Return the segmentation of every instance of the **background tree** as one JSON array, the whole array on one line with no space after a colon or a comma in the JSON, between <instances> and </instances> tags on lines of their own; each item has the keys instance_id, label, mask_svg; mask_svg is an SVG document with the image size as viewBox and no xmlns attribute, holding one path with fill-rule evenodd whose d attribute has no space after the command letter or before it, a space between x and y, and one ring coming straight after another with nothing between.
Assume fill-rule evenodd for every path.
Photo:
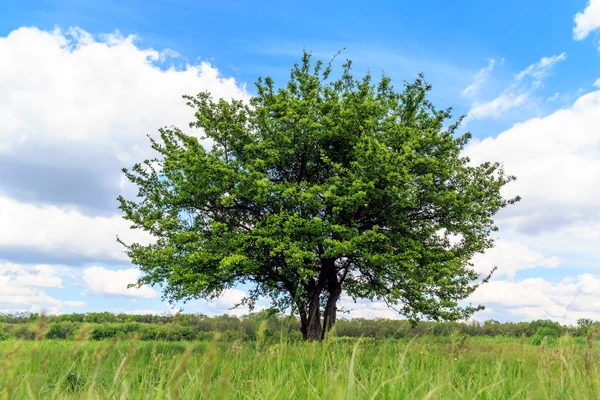
<instances>
[{"instance_id":1,"label":"background tree","mask_svg":"<svg viewBox=\"0 0 600 400\"><path fill-rule=\"evenodd\" d=\"M129 257L144 273L137 284L164 285L163 297L172 301L214 297L239 283L252 286L242 303L252 306L262 295L271 299L275 308L294 311L300 318L304 339L320 339L335 324L338 301L343 292L355 299L380 299L413 321L423 318L454 320L467 317L483 307L458 304L488 278L478 275L468 260L493 245L492 232L497 230L492 217L502 208L519 199L504 199L499 190L515 177L505 175L498 162L473 166L460 153L471 136L454 134L461 120L445 128L451 110L436 110L426 96L431 88L421 76L413 83L405 83L401 93L395 92L387 76L374 85L370 75L356 80L351 74L351 61L344 63L340 80L331 80L332 64L312 63L310 54L304 53L301 63L294 65L287 85L277 90L272 79L257 79L256 94L248 104L242 101L213 101L208 93L185 97L196 112L191 127L200 128L212 147L207 151L204 142L175 128L160 130L160 140L150 139L159 156L123 172L139 189L137 201L118 198L125 218L136 228L149 232L157 240L151 245L125 244Z\"/></svg>"}]
</instances>

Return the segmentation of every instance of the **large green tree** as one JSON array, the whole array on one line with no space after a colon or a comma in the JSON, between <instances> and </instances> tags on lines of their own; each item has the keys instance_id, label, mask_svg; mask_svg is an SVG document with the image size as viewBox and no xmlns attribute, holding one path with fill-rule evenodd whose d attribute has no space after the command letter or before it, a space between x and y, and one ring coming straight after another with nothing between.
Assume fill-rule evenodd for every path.
<instances>
[{"instance_id":1,"label":"large green tree","mask_svg":"<svg viewBox=\"0 0 600 400\"><path fill-rule=\"evenodd\" d=\"M262 296L270 298L277 309L293 311L300 318L302 333L305 339L321 339L336 321L337 303L343 292L355 299L380 299L411 320L426 318L450 320L465 318L482 307L459 303L490 277L476 274L470 261L475 254L493 246L494 214L519 199L504 199L500 189L515 177L505 175L499 163L472 164L460 154L471 135L456 135L460 120L447 126L451 110L436 110L427 98L430 87L421 76L412 83L405 83L401 92L396 92L385 75L375 84L369 74L358 80L351 75L351 61L344 63L339 79L332 79L331 63L313 62L307 52L293 68L287 86L277 89L272 79L257 79L255 96L249 101L214 101L208 93L185 97L195 112L195 120L189 126L201 129L203 141L176 128L160 129L160 140L150 139L158 158L141 163L123 172L139 189L137 200L118 198L125 218L157 239L152 245L125 244L130 259L144 272L137 285L160 284L165 298L172 301L214 297L240 283L252 288L242 303L252 305Z\"/></svg>"}]
</instances>

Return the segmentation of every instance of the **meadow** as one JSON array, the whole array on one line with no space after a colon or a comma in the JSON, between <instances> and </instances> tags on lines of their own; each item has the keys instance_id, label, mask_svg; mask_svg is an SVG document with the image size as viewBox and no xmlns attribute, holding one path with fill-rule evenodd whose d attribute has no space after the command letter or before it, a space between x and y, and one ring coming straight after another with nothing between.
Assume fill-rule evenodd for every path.
<instances>
[{"instance_id":1,"label":"meadow","mask_svg":"<svg viewBox=\"0 0 600 400\"><path fill-rule=\"evenodd\" d=\"M541 399L596 399L600 397L598 369L598 350L582 346L566 336L557 346L537 346L516 342L475 340L467 343L430 343L426 340L409 341L397 339L353 339L333 338L323 343L281 342L272 344L257 342L180 342L102 341L90 342L47 340L29 342L7 341L0 344L2 375L0 379L0 393L4 399L200 399L450 399L501 399L518 398Z\"/></svg>"},{"instance_id":2,"label":"meadow","mask_svg":"<svg viewBox=\"0 0 600 400\"><path fill-rule=\"evenodd\" d=\"M205 333L206 340L141 339L139 332L119 337L92 339L92 332L101 324L81 323L70 338L64 339L47 339L54 323L40 319L34 323L11 324L29 327L37 335L29 338L6 338L0 344L0 398L9 399L319 399L600 399L600 349L591 328L586 336L567 332L559 337L524 335L518 337L461 334L457 328L447 333L430 330L421 336L408 337L348 337L334 331L324 342L304 342L282 330L273 330L273 320L261 320L252 336L234 338L225 332Z\"/></svg>"}]
</instances>

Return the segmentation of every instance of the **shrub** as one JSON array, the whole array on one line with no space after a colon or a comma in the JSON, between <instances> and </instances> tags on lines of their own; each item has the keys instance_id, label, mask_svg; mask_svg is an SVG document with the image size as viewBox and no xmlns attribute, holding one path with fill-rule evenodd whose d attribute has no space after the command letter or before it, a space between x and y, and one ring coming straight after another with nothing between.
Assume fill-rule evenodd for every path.
<instances>
[{"instance_id":1,"label":"shrub","mask_svg":"<svg viewBox=\"0 0 600 400\"><path fill-rule=\"evenodd\" d=\"M118 336L119 330L117 326L111 325L97 325L93 327L90 338L94 340L100 340L113 338Z\"/></svg>"},{"instance_id":2,"label":"shrub","mask_svg":"<svg viewBox=\"0 0 600 400\"><path fill-rule=\"evenodd\" d=\"M76 325L68 321L63 322L55 323L50 325L49 329L45 336L48 339L67 339L73 337Z\"/></svg>"},{"instance_id":3,"label":"shrub","mask_svg":"<svg viewBox=\"0 0 600 400\"><path fill-rule=\"evenodd\" d=\"M13 336L18 339L29 340L33 340L36 336L36 332L32 329L30 325L22 325L13 330L12 332Z\"/></svg>"},{"instance_id":4,"label":"shrub","mask_svg":"<svg viewBox=\"0 0 600 400\"><path fill-rule=\"evenodd\" d=\"M557 338L555 337L560 337L563 333L563 327L559 323L549 320L537 320L530 323L530 332L536 336L543 336Z\"/></svg>"}]
</instances>

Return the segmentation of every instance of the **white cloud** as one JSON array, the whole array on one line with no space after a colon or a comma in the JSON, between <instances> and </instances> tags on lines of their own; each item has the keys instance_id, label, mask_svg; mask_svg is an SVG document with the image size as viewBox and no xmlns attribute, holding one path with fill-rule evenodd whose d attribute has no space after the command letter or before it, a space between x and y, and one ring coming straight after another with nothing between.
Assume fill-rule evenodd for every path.
<instances>
[{"instance_id":1,"label":"white cloud","mask_svg":"<svg viewBox=\"0 0 600 400\"><path fill-rule=\"evenodd\" d=\"M598 78L593 84L594 87L600 88L600 78Z\"/></svg>"},{"instance_id":2,"label":"white cloud","mask_svg":"<svg viewBox=\"0 0 600 400\"><path fill-rule=\"evenodd\" d=\"M241 302L243 298L247 296L245 292L239 289L233 288L226 290L218 297L209 301L202 300L193 305L193 309L205 314L210 315L228 314L230 315L241 316L249 313L250 311L247 306L241 306L233 308ZM258 312L267 308L268 299L262 297L258 299L252 312Z\"/></svg>"},{"instance_id":3,"label":"white cloud","mask_svg":"<svg viewBox=\"0 0 600 400\"><path fill-rule=\"evenodd\" d=\"M6 263L0 265L0 308L9 311L21 310L35 312L42 312L52 314L60 313L63 308L76 307L83 307L87 303L80 301L64 301L50 296L41 288L62 288L62 281L60 277L56 275L56 269L47 265L39 265L31 267L25 267L21 265Z\"/></svg>"},{"instance_id":4,"label":"white cloud","mask_svg":"<svg viewBox=\"0 0 600 400\"><path fill-rule=\"evenodd\" d=\"M597 117L600 113L600 90L582 96L569 108L559 110L544 118L535 118L516 125L494 138L490 137L480 141L473 141L464 151L476 164L485 161L499 161L503 163L507 172L517 176L517 181L506 186L504 192L506 196L522 195L523 201L501 212L498 218L507 226L522 232L535 233L543 231L554 231L576 225L580 227L600 222L600 170L600 121Z\"/></svg>"},{"instance_id":5,"label":"white cloud","mask_svg":"<svg viewBox=\"0 0 600 400\"><path fill-rule=\"evenodd\" d=\"M93 266L82 271L82 277L88 288L81 293L83 296L119 296L143 298L156 298L159 294L151 288L147 286L143 286L140 288L128 288L128 284L135 284L141 275L141 271L136 268L113 270L97 266Z\"/></svg>"},{"instance_id":6,"label":"white cloud","mask_svg":"<svg viewBox=\"0 0 600 400\"><path fill-rule=\"evenodd\" d=\"M462 96L472 96L477 94L482 86L488 78L491 73L494 69L496 62L494 59L489 59L487 66L479 70L475 75L471 84L462 91Z\"/></svg>"},{"instance_id":7,"label":"white cloud","mask_svg":"<svg viewBox=\"0 0 600 400\"><path fill-rule=\"evenodd\" d=\"M60 277L54 276L55 270L48 265L38 265L33 268L33 272L27 272L23 274L17 275L15 282L16 284L24 286L43 287L62 288L62 281Z\"/></svg>"},{"instance_id":8,"label":"white cloud","mask_svg":"<svg viewBox=\"0 0 600 400\"><path fill-rule=\"evenodd\" d=\"M186 129L194 111L186 106L181 95L209 91L216 97L248 99L248 94L234 79L221 76L218 70L207 63L185 64L180 58L174 59L172 52L142 48L134 37L123 37L118 34L93 36L78 28L48 32L33 28L20 28L0 39L0 119L3 125L0 134L0 239L0 252L4 258L29 262L102 262L124 259L121 247L115 243L115 235L127 229L128 225L118 217L116 196L125 192L130 195L133 189L124 183L120 168L145 159L152 152L146 134L154 134L159 127L173 125ZM159 69L156 63L185 66Z\"/></svg>"},{"instance_id":9,"label":"white cloud","mask_svg":"<svg viewBox=\"0 0 600 400\"><path fill-rule=\"evenodd\" d=\"M555 101L559 99L560 95L560 93L559 92L555 92L553 95L547 98L548 101Z\"/></svg>"},{"instance_id":10,"label":"white cloud","mask_svg":"<svg viewBox=\"0 0 600 400\"><path fill-rule=\"evenodd\" d=\"M493 248L488 250L483 254L477 254L472 260L475 270L484 275L490 272L495 267L499 267L493 276L494 280L505 275L508 279L513 279L517 271L535 268L556 268L564 262L558 257L546 257L540 252L530 249L527 245L517 242L505 240L498 240Z\"/></svg>"},{"instance_id":11,"label":"white cloud","mask_svg":"<svg viewBox=\"0 0 600 400\"><path fill-rule=\"evenodd\" d=\"M380 318L393 319L397 319L401 318L401 315L389 308L385 302L377 300L373 301L367 300L357 300L356 302L349 296L343 293L338 302L337 307L345 312L338 312L338 318L356 318L375 319Z\"/></svg>"},{"instance_id":12,"label":"white cloud","mask_svg":"<svg viewBox=\"0 0 600 400\"><path fill-rule=\"evenodd\" d=\"M119 216L104 217L100 216L87 216L76 210L49 205L24 204L0 195L0 227L0 249L4 256L31 262L53 259L60 262L101 261L127 261L123 246L116 241L117 234L128 242L132 240L146 243L150 241L150 236L141 231L129 229L130 224Z\"/></svg>"},{"instance_id":13,"label":"white cloud","mask_svg":"<svg viewBox=\"0 0 600 400\"><path fill-rule=\"evenodd\" d=\"M575 26L573 30L574 40L583 40L593 31L600 28L600 0L590 0L587 4L586 8L581 12L577 13L574 18Z\"/></svg>"},{"instance_id":14,"label":"white cloud","mask_svg":"<svg viewBox=\"0 0 600 400\"><path fill-rule=\"evenodd\" d=\"M466 123L471 120L483 119L491 117L492 118L497 118L506 112L524 104L530 97L530 92L517 93L509 90L490 101L483 103L475 103L469 111L464 121Z\"/></svg>"},{"instance_id":15,"label":"white cloud","mask_svg":"<svg viewBox=\"0 0 600 400\"><path fill-rule=\"evenodd\" d=\"M71 164L79 168L97 168L87 157L109 156L105 161L115 162L120 166L125 163L139 160L137 156L149 147L146 135L155 132L159 126L177 124L184 129L193 115L180 96L207 90L217 97L248 98L245 89L238 87L234 79L221 77L217 69L206 63L186 65L184 69L160 70L152 64L164 56L155 50L138 48L133 37L122 38L114 35L95 38L81 30L45 32L34 28L21 28L0 39L0 56L4 61L0 66L0 81L3 87L4 96L0 96L0 109L7 120L0 139L6 152L14 153L24 148L49 148L60 150L63 157L57 159L51 154L28 155L27 162L42 161L50 166Z\"/></svg>"},{"instance_id":16,"label":"white cloud","mask_svg":"<svg viewBox=\"0 0 600 400\"><path fill-rule=\"evenodd\" d=\"M12 281L16 287L35 287L58 288L63 288L61 277L56 276L56 270L52 267L48 265L38 265L28 268L26 268L20 265L9 263L0 264L0 276L5 276L14 278Z\"/></svg>"},{"instance_id":17,"label":"white cloud","mask_svg":"<svg viewBox=\"0 0 600 400\"><path fill-rule=\"evenodd\" d=\"M492 281L480 287L470 299L475 303L485 305L490 309L474 317L489 316L511 320L549 318L560 322L573 323L579 318L585 317L600 320L600 276L583 274L553 282L540 278L514 281L516 271L537 267L598 268L600 228L600 153L600 90L582 95L570 107L559 110L544 118L534 118L518 124L494 137L473 141L464 152L475 163L486 161L501 161L507 172L517 176L518 180L505 187L504 194L508 197L522 195L522 201L500 212L497 218L504 239L497 242L497 247L475 259L476 267L482 272L497 264L500 269ZM529 69L528 74L536 74L539 69Z\"/></svg>"},{"instance_id":18,"label":"white cloud","mask_svg":"<svg viewBox=\"0 0 600 400\"><path fill-rule=\"evenodd\" d=\"M246 293L241 290L233 288L234 289L229 289L224 291L219 297L211 301L214 306L219 309L229 309L240 303L245 296L246 298Z\"/></svg>"},{"instance_id":19,"label":"white cloud","mask_svg":"<svg viewBox=\"0 0 600 400\"><path fill-rule=\"evenodd\" d=\"M0 264L0 275L4 275L5 276L11 274L16 274L24 272L24 270L22 266L17 264L5 262Z\"/></svg>"},{"instance_id":20,"label":"white cloud","mask_svg":"<svg viewBox=\"0 0 600 400\"><path fill-rule=\"evenodd\" d=\"M0 84L3 89L0 95L0 114L3 124L0 140L3 164L15 167L2 174L0 190L11 197L32 201L114 211L115 197L120 191L121 168L143 159L151 151L146 135L155 133L159 127L173 124L185 129L194 115L180 96L207 90L217 97L248 98L247 92L233 79L223 78L217 69L206 63L162 70L155 66L156 62L180 62L171 59L169 53L138 47L134 38L116 35L92 36L80 29L46 32L33 28L21 28L0 39Z\"/></svg>"},{"instance_id":21,"label":"white cloud","mask_svg":"<svg viewBox=\"0 0 600 400\"><path fill-rule=\"evenodd\" d=\"M541 278L535 278L518 281L491 281L477 290L469 299L476 303L488 305L497 313L499 312L514 320L550 319L564 323L573 324L580 318L589 318L600 320L600 276L589 274L582 274L575 277L568 277L556 282L551 282Z\"/></svg>"},{"instance_id":22,"label":"white cloud","mask_svg":"<svg viewBox=\"0 0 600 400\"><path fill-rule=\"evenodd\" d=\"M567 229L567 231L573 238L577 240L590 241L600 242L600 223L586 224L582 222L570 225Z\"/></svg>"},{"instance_id":23,"label":"white cloud","mask_svg":"<svg viewBox=\"0 0 600 400\"><path fill-rule=\"evenodd\" d=\"M533 93L542 85L541 81L549 72L555 64L566 59L566 53L549 57L543 57L540 61L529 66L516 75L512 84L499 95L495 98L486 102L475 102L469 111L464 121L466 123L471 120L479 120L489 118L498 118L506 112L525 105L529 103L534 104Z\"/></svg>"},{"instance_id":24,"label":"white cloud","mask_svg":"<svg viewBox=\"0 0 600 400\"><path fill-rule=\"evenodd\" d=\"M544 77L553 66L558 62L566 60L566 53L563 52L559 55L548 57L542 57L539 62L536 63L529 66L524 70L517 74L515 78L517 81L521 81L527 77L532 77L538 80Z\"/></svg>"}]
</instances>

